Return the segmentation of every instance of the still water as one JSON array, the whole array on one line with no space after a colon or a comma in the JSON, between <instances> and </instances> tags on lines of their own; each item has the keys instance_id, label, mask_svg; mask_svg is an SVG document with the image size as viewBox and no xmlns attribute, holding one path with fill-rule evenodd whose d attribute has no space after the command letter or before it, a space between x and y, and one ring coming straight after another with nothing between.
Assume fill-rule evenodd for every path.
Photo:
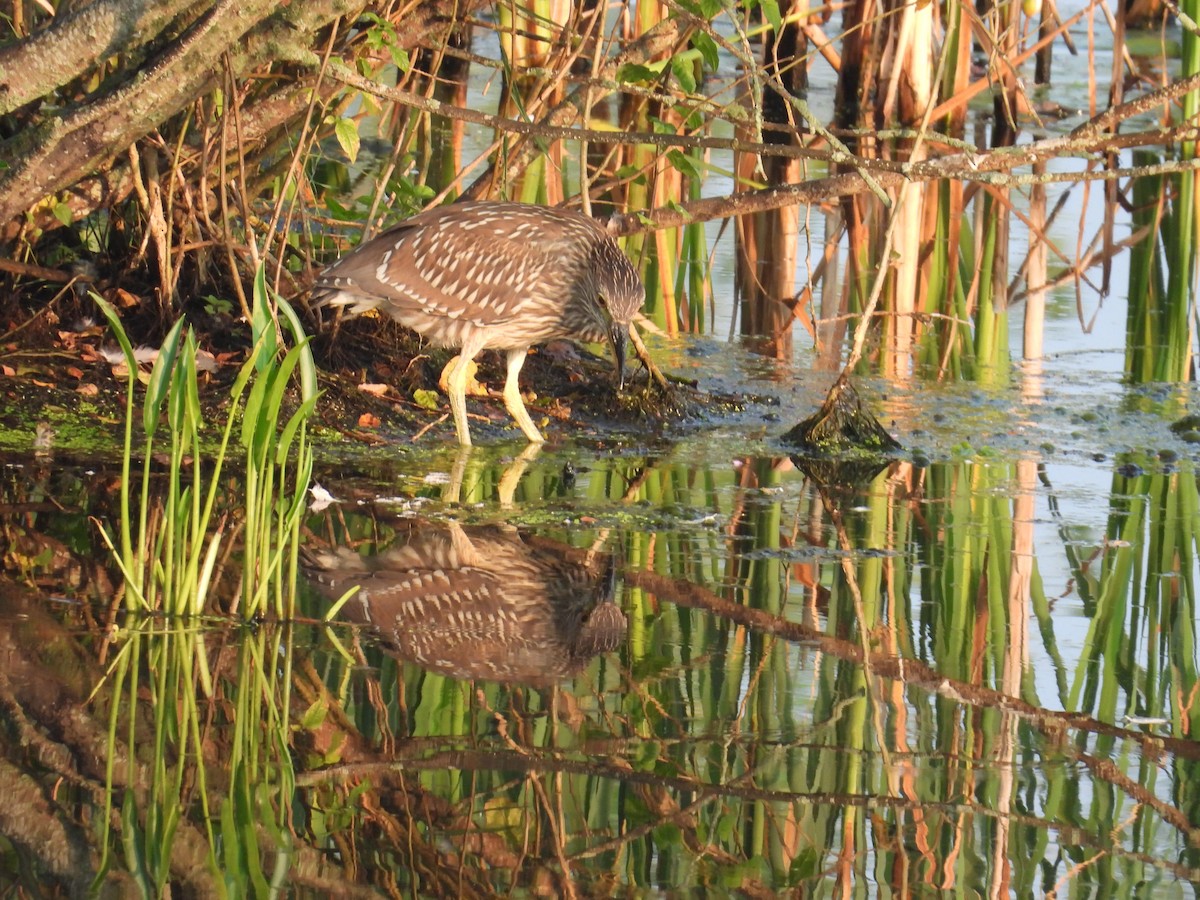
<instances>
[{"instance_id":1,"label":"still water","mask_svg":"<svg viewBox=\"0 0 1200 900\"><path fill-rule=\"evenodd\" d=\"M862 384L863 393L906 450L855 487L826 488L778 443L778 434L821 401L824 384L779 379L772 367L732 346L707 365L713 385L743 384L756 399L739 412L691 422L668 438L622 434L606 439L561 437L538 452L514 440L474 449L324 446L315 477L336 501L306 518L300 621L283 626L123 619L110 609L117 578L87 516L112 516L114 472L71 455L9 457L4 472L4 697L8 884L41 879L69 892L92 883L113 895L164 881L187 893L405 894L425 896L674 894L704 885L715 895L927 895L1192 896L1200 876L1197 823L1196 536L1200 526L1194 445L1169 428L1195 402L1188 387L1128 387L1079 358L1065 371L1019 369L1002 387ZM107 764L123 772L133 746L139 782L105 790ZM324 613L356 585L361 587L327 626Z\"/></svg>"}]
</instances>

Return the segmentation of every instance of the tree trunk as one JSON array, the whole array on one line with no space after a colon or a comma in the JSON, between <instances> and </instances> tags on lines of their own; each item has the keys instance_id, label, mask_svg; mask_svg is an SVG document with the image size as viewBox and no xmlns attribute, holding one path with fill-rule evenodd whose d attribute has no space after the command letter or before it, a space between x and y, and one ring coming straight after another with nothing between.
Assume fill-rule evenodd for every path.
<instances>
[{"instance_id":1,"label":"tree trunk","mask_svg":"<svg viewBox=\"0 0 1200 900\"><path fill-rule=\"evenodd\" d=\"M119 54L128 56L159 36L184 12L191 9L193 18L203 13L206 7L187 0L160 2L153 0L100 0L56 20L48 27L21 41L0 47L0 73L4 73L0 88L0 115L6 115L49 94L91 71L106 59Z\"/></svg>"},{"instance_id":2,"label":"tree trunk","mask_svg":"<svg viewBox=\"0 0 1200 900\"><path fill-rule=\"evenodd\" d=\"M19 231L26 212L56 194L71 188L125 154L129 146L175 116L216 85L226 68L235 78L282 60L316 67L319 59L309 47L316 32L340 16L359 8L341 0L326 4L295 3L281 6L277 0L217 0L201 10L189 26L149 57L109 77L113 83L25 129L0 144L0 156L9 166L0 170L0 240L11 240ZM143 23L171 26L175 18L147 13L141 0L110 0L90 19L81 13L4 49L1 59L4 71L47 72L62 60L54 58L85 40L90 28L100 49L86 58L120 56L122 49L111 46L113 37L130 33L110 24L126 17ZM416 5L395 28L400 45L410 48L484 4L481 0L443 0ZM21 79L7 78L0 87L0 101L28 104L33 92L85 73L84 65L68 63L63 76L32 75ZM149 38L138 31L131 39L148 46Z\"/></svg>"}]
</instances>

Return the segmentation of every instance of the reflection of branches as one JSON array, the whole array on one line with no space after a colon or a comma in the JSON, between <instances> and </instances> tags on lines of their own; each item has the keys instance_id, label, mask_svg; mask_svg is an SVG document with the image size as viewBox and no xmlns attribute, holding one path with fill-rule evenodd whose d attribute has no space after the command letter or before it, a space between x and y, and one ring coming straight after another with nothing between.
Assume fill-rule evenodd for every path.
<instances>
[{"instance_id":1,"label":"reflection of branches","mask_svg":"<svg viewBox=\"0 0 1200 900\"><path fill-rule=\"evenodd\" d=\"M699 852L699 848L694 845L696 838L695 831L699 814L715 800L723 796L715 791L701 794L687 806L680 807L676 802L670 800L670 808L664 808L663 798L659 797L656 804L646 795L641 798L648 808L653 808L656 815L643 824L622 831L619 836L586 848L573 855L578 859L587 859L620 849L641 840L663 824L672 824L680 828L684 840L691 850ZM736 864L737 860L731 858L713 843L703 847L703 853L710 856L722 856L725 863ZM753 777L753 773L748 772L735 778L729 786L739 786ZM663 786L659 785L659 791L663 790Z\"/></svg>"},{"instance_id":2,"label":"reflection of branches","mask_svg":"<svg viewBox=\"0 0 1200 900\"><path fill-rule=\"evenodd\" d=\"M1082 713L1046 709L988 687L949 678L922 661L881 652L870 653L870 663L877 676L899 680L906 685L918 687L966 706L1012 713L1025 720L1049 737L1058 737L1067 729L1112 737L1135 744L1152 759L1166 753L1188 760L1200 761L1200 743L1174 737L1151 735L1109 724ZM649 571L627 571L622 575L627 583L681 606L702 609L749 629L816 646L820 650L856 665L864 665L864 650L858 643L825 634L809 626L728 601L700 586Z\"/></svg>"},{"instance_id":3,"label":"reflection of branches","mask_svg":"<svg viewBox=\"0 0 1200 900\"><path fill-rule=\"evenodd\" d=\"M544 819L547 823L552 835L554 853L562 872L560 883L563 896L573 899L577 896L571 872L570 862L565 853L565 840L563 832L565 821L561 805L563 793L561 783L557 784L555 795L558 801L557 807L551 803L542 780L531 772L527 779L544 810ZM559 772L555 774L556 780L560 780L563 773Z\"/></svg>"},{"instance_id":4,"label":"reflection of branches","mask_svg":"<svg viewBox=\"0 0 1200 900\"><path fill-rule=\"evenodd\" d=\"M312 787L326 782L349 783L366 779L378 784L412 770L479 772L521 772L539 775L554 773L613 779L630 786L642 785L655 790L668 790L696 797L691 806L669 817L686 816L702 802L726 798L752 802L822 805L838 808L885 809L927 814L938 810L950 818L972 815L1004 820L1044 833L1061 835L1060 843L1099 848L1116 857L1133 859L1159 867L1189 881L1200 878L1200 869L1113 846L1111 833L1093 834L1081 828L1035 816L1003 813L977 803L941 801L875 794L791 791L762 788L746 783L746 775L725 784L706 783L694 777L633 770L623 763L566 758L561 751L525 748L520 752L493 750L456 749L430 753L423 744L386 760L337 766L297 776L299 787ZM633 830L602 845L605 850L631 841L644 833ZM1157 811L1162 804L1139 787L1138 802L1154 802ZM595 847L571 856L580 859L600 852ZM1099 777L1107 777L1106 766L1092 767ZM468 826L468 837L479 838L474 826Z\"/></svg>"}]
</instances>

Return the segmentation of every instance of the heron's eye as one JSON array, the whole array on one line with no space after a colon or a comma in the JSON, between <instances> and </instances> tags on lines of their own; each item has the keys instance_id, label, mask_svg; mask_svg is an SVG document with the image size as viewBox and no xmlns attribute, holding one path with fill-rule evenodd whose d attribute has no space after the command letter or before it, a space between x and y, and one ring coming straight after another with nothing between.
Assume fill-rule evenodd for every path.
<instances>
[{"instance_id":1,"label":"heron's eye","mask_svg":"<svg viewBox=\"0 0 1200 900\"><path fill-rule=\"evenodd\" d=\"M599 305L602 309L608 309L608 299L603 292L598 292L597 297L597 301Z\"/></svg>"}]
</instances>

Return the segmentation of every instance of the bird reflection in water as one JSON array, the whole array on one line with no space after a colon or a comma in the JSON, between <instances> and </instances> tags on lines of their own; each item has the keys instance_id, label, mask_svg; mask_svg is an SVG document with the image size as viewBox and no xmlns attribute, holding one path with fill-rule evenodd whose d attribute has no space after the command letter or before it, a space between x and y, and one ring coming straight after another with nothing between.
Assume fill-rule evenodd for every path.
<instances>
[{"instance_id":1,"label":"bird reflection in water","mask_svg":"<svg viewBox=\"0 0 1200 900\"><path fill-rule=\"evenodd\" d=\"M324 595L335 601L357 584L360 590L342 607L342 618L376 627L388 652L430 670L461 679L544 685L578 674L592 657L618 649L628 628L626 616L615 603L616 571L610 559L602 568L573 562L551 543L525 538L514 529L502 526L470 527L414 522L410 538L367 558L346 547L308 553L307 573Z\"/></svg>"}]
</instances>

